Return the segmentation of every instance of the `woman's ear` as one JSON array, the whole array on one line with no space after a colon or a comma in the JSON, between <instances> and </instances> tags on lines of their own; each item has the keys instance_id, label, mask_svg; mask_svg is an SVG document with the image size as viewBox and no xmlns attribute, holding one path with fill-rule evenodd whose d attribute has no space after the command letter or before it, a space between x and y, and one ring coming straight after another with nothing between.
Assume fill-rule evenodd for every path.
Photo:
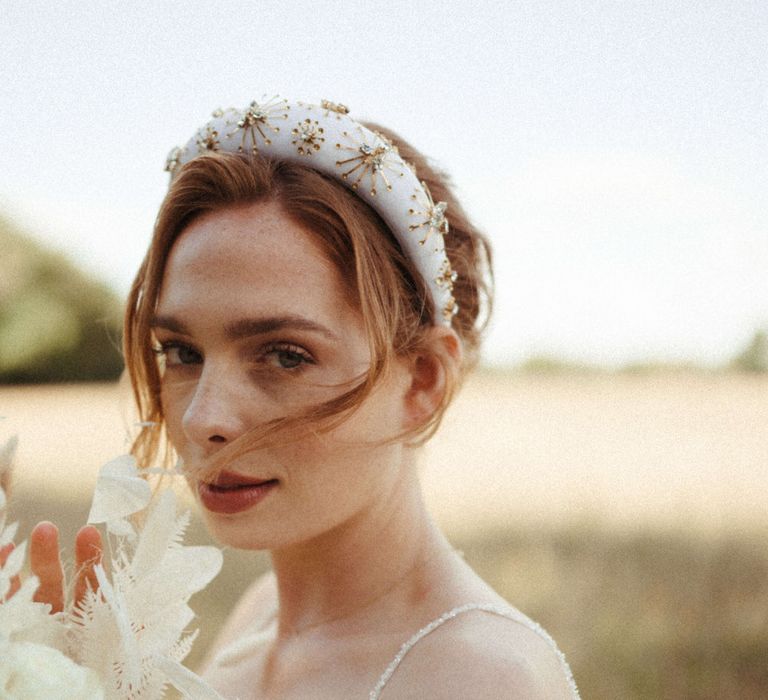
<instances>
[{"instance_id":1,"label":"woman's ear","mask_svg":"<svg viewBox=\"0 0 768 700\"><path fill-rule=\"evenodd\" d=\"M446 393L452 389L456 382L461 365L462 357L461 341L452 329L443 327L433 327L428 332L418 351L412 355L409 362L410 384L405 395L406 421L406 429L426 423L440 406Z\"/></svg>"}]
</instances>

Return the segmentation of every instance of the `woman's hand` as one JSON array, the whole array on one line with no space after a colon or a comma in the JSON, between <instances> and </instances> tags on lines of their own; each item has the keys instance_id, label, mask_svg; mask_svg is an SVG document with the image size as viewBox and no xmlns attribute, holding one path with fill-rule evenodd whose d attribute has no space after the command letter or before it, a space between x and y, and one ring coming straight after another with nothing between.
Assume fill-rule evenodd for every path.
<instances>
[{"instance_id":1,"label":"woman's hand","mask_svg":"<svg viewBox=\"0 0 768 700\"><path fill-rule=\"evenodd\" d=\"M30 567L33 574L37 576L40 582L34 597L34 601L50 604L54 613L63 611L65 602L64 573L60 557L58 528L51 522L40 522L32 531L30 538ZM97 583L93 567L101 561L103 547L100 532L93 526L84 526L77 534L75 544L75 563L74 604L82 600L88 588L97 589ZM0 550L0 564L4 564L13 549L13 545L9 545ZM19 577L14 577L8 597L12 596L20 586Z\"/></svg>"}]
</instances>

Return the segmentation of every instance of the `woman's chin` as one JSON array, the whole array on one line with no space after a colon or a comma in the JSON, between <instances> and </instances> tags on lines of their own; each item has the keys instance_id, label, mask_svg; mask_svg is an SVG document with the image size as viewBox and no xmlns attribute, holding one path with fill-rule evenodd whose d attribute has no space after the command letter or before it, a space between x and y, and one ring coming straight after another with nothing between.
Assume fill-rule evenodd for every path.
<instances>
[{"instance_id":1,"label":"woman's chin","mask_svg":"<svg viewBox=\"0 0 768 700\"><path fill-rule=\"evenodd\" d=\"M275 536L275 533L263 532L258 525L246 518L228 518L209 512L202 508L204 521L211 536L220 545L237 549L257 551L274 549L281 546L280 538Z\"/></svg>"}]
</instances>

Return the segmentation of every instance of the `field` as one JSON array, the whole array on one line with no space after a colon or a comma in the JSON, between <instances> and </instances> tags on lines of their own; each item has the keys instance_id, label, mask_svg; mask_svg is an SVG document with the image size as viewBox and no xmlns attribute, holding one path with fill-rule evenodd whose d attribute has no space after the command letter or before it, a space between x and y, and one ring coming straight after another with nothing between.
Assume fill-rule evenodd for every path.
<instances>
[{"instance_id":1,"label":"field","mask_svg":"<svg viewBox=\"0 0 768 700\"><path fill-rule=\"evenodd\" d=\"M545 625L569 657L584 698L766 698L768 687L768 379L757 376L688 374L602 375L527 375L482 373L466 386L436 439L425 449L423 475L426 495L434 514L471 564L514 604ZM20 440L11 507L24 532L40 517L58 521L69 538L84 520L98 465L124 450L132 422L126 391L114 385L0 387L0 439L18 433ZM224 573L192 602L205 624L190 665L200 658L223 614L250 578L268 565L264 556L227 552ZM195 523L192 539L204 540L202 528Z\"/></svg>"}]
</instances>

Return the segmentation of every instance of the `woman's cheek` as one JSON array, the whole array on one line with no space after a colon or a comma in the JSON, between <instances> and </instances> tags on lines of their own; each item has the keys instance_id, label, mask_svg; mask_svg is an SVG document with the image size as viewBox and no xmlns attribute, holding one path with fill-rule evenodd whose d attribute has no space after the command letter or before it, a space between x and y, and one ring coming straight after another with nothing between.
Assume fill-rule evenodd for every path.
<instances>
[{"instance_id":1,"label":"woman's cheek","mask_svg":"<svg viewBox=\"0 0 768 700\"><path fill-rule=\"evenodd\" d=\"M161 392L161 405L168 435L175 449L181 449L183 441L183 433L182 426L184 413L188 404L190 399L188 391L183 391L178 385L168 384L164 383Z\"/></svg>"}]
</instances>

